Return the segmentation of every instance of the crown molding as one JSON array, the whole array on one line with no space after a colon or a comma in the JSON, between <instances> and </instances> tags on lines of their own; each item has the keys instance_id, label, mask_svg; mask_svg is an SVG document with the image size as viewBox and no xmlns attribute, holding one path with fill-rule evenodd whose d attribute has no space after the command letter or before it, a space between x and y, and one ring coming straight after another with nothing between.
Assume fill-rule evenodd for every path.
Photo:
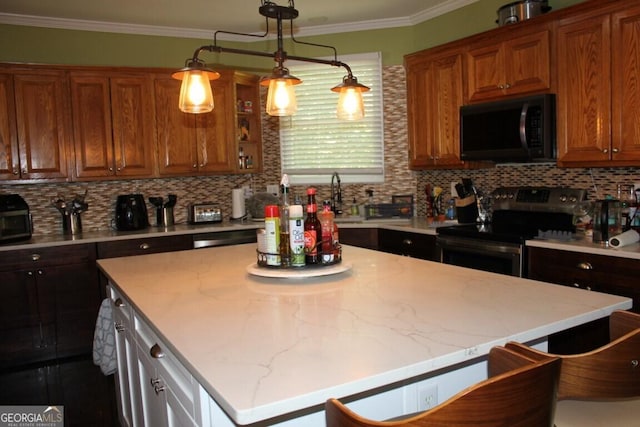
<instances>
[{"instance_id":1,"label":"crown molding","mask_svg":"<svg viewBox=\"0 0 640 427\"><path fill-rule=\"evenodd\" d=\"M111 33L117 33L200 39L212 39L215 30L195 29L172 27L85 20L68 19L5 13L0 13L0 24L38 27ZM407 17L373 20L340 24L311 26L299 29L296 33L297 37L322 35L412 26L476 2L480 0L452 0ZM226 34L219 34L217 39L233 41L247 41L246 37ZM251 33L258 35L262 33Z\"/></svg>"}]
</instances>

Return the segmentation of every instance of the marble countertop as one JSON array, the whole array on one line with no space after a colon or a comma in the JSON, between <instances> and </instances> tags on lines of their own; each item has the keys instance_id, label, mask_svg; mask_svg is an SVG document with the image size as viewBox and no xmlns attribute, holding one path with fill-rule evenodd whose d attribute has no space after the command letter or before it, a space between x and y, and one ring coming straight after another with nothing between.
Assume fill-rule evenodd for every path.
<instances>
[{"instance_id":1,"label":"marble countertop","mask_svg":"<svg viewBox=\"0 0 640 427\"><path fill-rule=\"evenodd\" d=\"M248 273L246 269L255 263L255 243L232 246L100 260L99 266L205 389L236 423L246 424L322 404L327 398L348 396L428 373L486 355L490 348L510 340L528 342L586 322L607 316L613 310L631 308L631 299L436 263L349 246L343 246L343 262L351 266L349 271L323 277L299 279L258 277Z\"/></svg>"},{"instance_id":2,"label":"marble countertop","mask_svg":"<svg viewBox=\"0 0 640 427\"><path fill-rule=\"evenodd\" d=\"M228 231L247 229L255 229L263 226L262 222L245 221L241 222L225 222L216 224L200 225L181 224L170 227L150 227L146 229L137 231L124 231L108 230L85 232L75 235L58 234L44 235L35 235L29 240L12 243L7 243L0 245L0 252L9 250L24 249L30 249L71 244L104 242L140 238L148 238L178 235ZM438 227L456 225L457 221L432 222L423 217L408 219L381 219L363 220L346 216L338 219L338 228L380 228L432 235L436 236ZM606 248L598 244L594 244L587 238L568 241L534 239L526 241L527 246L557 249L636 259L640 259L640 243L618 248Z\"/></svg>"}]
</instances>

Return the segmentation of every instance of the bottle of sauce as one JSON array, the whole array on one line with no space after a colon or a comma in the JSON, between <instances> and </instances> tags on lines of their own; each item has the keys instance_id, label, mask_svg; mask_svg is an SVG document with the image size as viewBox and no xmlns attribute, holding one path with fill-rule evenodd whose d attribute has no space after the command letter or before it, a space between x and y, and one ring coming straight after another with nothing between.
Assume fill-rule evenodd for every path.
<instances>
[{"instance_id":1,"label":"bottle of sauce","mask_svg":"<svg viewBox=\"0 0 640 427\"><path fill-rule=\"evenodd\" d=\"M280 228L279 205L267 205L265 208L265 228L266 264L269 266L281 266L280 247Z\"/></svg>"},{"instance_id":2,"label":"bottle of sauce","mask_svg":"<svg viewBox=\"0 0 640 427\"><path fill-rule=\"evenodd\" d=\"M290 208L288 195L289 191L289 182L287 174L284 174L281 181L282 201L280 208L280 240L279 244L280 246L279 250L281 258L281 265L288 268L291 264L290 230L289 228L290 224Z\"/></svg>"},{"instance_id":3,"label":"bottle of sauce","mask_svg":"<svg viewBox=\"0 0 640 427\"><path fill-rule=\"evenodd\" d=\"M332 263L334 260L334 255L333 251L334 247L334 214L331 208L331 202L327 200L323 202L323 209L318 215L321 226L321 247L322 263Z\"/></svg>"},{"instance_id":4,"label":"bottle of sauce","mask_svg":"<svg viewBox=\"0 0 640 427\"><path fill-rule=\"evenodd\" d=\"M289 214L289 231L290 253L291 258L289 263L293 267L305 267L305 247L304 224L303 207L299 204L290 205Z\"/></svg>"},{"instance_id":5,"label":"bottle of sauce","mask_svg":"<svg viewBox=\"0 0 640 427\"><path fill-rule=\"evenodd\" d=\"M307 207L307 215L304 224L305 257L306 265L312 265L319 264L320 262L318 243L321 237L321 225L317 215L316 188L308 188L307 191L308 200Z\"/></svg>"}]
</instances>

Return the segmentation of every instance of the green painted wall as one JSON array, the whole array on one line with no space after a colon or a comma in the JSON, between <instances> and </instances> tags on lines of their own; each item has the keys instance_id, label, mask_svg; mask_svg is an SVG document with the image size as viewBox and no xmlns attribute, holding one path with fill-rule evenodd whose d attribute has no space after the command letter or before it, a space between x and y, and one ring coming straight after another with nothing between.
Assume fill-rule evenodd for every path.
<instances>
[{"instance_id":1,"label":"green painted wall","mask_svg":"<svg viewBox=\"0 0 640 427\"><path fill-rule=\"evenodd\" d=\"M198 46L209 44L211 40L207 40L54 29L6 25L0 25L0 62L18 62L81 65L101 65L155 67L180 67ZM505 0L481 0L468 6L411 27L343 33L316 37L300 40L335 46L340 54L381 51L384 65L401 64L405 54L437 45L490 29L495 28L496 11L501 6L510 2ZM261 70L271 68L274 64L268 59L242 55L222 54L207 54L202 58L211 63L220 63L232 67ZM285 41L285 50L292 55L321 57L331 55L331 50L292 45ZM221 45L261 51L275 51L275 42L234 43L221 41ZM585 0L550 0L549 5L556 10Z\"/></svg>"}]
</instances>

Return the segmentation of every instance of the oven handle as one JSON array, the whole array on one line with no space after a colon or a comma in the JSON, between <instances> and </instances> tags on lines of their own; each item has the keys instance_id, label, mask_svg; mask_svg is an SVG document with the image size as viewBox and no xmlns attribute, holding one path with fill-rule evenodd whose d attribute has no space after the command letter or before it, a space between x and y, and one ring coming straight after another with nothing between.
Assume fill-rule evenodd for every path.
<instances>
[{"instance_id":1,"label":"oven handle","mask_svg":"<svg viewBox=\"0 0 640 427\"><path fill-rule=\"evenodd\" d=\"M443 250L452 249L485 254L489 249L493 252L508 254L514 254L518 255L522 253L522 246L518 244L513 244L490 241L483 241L472 239L463 239L437 236L437 245Z\"/></svg>"}]
</instances>

